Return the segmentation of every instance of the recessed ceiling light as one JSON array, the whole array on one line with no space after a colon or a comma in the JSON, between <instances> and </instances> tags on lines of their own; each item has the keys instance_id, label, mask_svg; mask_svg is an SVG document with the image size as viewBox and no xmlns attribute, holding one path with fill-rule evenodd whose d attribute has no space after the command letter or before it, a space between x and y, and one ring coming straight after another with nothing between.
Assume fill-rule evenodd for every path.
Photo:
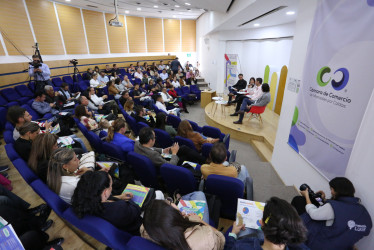
<instances>
[{"instance_id":1,"label":"recessed ceiling light","mask_svg":"<svg viewBox=\"0 0 374 250\"><path fill-rule=\"evenodd\" d=\"M294 15L296 13L293 11L289 11L285 13L288 15Z\"/></svg>"},{"instance_id":2,"label":"recessed ceiling light","mask_svg":"<svg viewBox=\"0 0 374 250\"><path fill-rule=\"evenodd\" d=\"M141 8L137 8L138 11L141 11Z\"/></svg>"},{"instance_id":3,"label":"recessed ceiling light","mask_svg":"<svg viewBox=\"0 0 374 250\"><path fill-rule=\"evenodd\" d=\"M158 8L158 6L156 5L153 6L154 8Z\"/></svg>"},{"instance_id":4,"label":"recessed ceiling light","mask_svg":"<svg viewBox=\"0 0 374 250\"><path fill-rule=\"evenodd\" d=\"M185 5L189 5L188 6L192 4L186 2Z\"/></svg>"},{"instance_id":5,"label":"recessed ceiling light","mask_svg":"<svg viewBox=\"0 0 374 250\"><path fill-rule=\"evenodd\" d=\"M130 12L127 10L125 10L125 13L128 14Z\"/></svg>"},{"instance_id":6,"label":"recessed ceiling light","mask_svg":"<svg viewBox=\"0 0 374 250\"><path fill-rule=\"evenodd\" d=\"M70 2L72 0L65 0L66 2Z\"/></svg>"},{"instance_id":7,"label":"recessed ceiling light","mask_svg":"<svg viewBox=\"0 0 374 250\"><path fill-rule=\"evenodd\" d=\"M177 13L180 14L184 14L181 12Z\"/></svg>"},{"instance_id":8,"label":"recessed ceiling light","mask_svg":"<svg viewBox=\"0 0 374 250\"><path fill-rule=\"evenodd\" d=\"M258 23L256 23L252 26L257 27L261 25Z\"/></svg>"},{"instance_id":9,"label":"recessed ceiling light","mask_svg":"<svg viewBox=\"0 0 374 250\"><path fill-rule=\"evenodd\" d=\"M179 5L175 5L175 7L179 8L180 6Z\"/></svg>"},{"instance_id":10,"label":"recessed ceiling light","mask_svg":"<svg viewBox=\"0 0 374 250\"><path fill-rule=\"evenodd\" d=\"M176 18L176 15L171 16L174 18Z\"/></svg>"}]
</instances>

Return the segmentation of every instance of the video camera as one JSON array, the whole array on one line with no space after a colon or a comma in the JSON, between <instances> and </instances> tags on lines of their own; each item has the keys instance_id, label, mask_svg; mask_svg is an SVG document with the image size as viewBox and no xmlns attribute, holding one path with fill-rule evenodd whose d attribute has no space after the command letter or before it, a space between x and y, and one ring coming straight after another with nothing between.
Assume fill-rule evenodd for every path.
<instances>
[{"instance_id":1,"label":"video camera","mask_svg":"<svg viewBox=\"0 0 374 250\"><path fill-rule=\"evenodd\" d=\"M301 190L299 191L306 191L304 190L308 189L309 196L313 204L318 203L319 205L323 205L324 203L323 199L322 198L322 194L318 193L316 193L305 183L301 185L299 189Z\"/></svg>"},{"instance_id":2,"label":"video camera","mask_svg":"<svg viewBox=\"0 0 374 250\"><path fill-rule=\"evenodd\" d=\"M31 61L33 62L29 62L29 66L30 65L32 66L36 69L42 66L41 62L39 61Z\"/></svg>"},{"instance_id":3,"label":"video camera","mask_svg":"<svg viewBox=\"0 0 374 250\"><path fill-rule=\"evenodd\" d=\"M78 60L76 59L71 59L73 60L68 61L75 66L78 64Z\"/></svg>"}]
</instances>

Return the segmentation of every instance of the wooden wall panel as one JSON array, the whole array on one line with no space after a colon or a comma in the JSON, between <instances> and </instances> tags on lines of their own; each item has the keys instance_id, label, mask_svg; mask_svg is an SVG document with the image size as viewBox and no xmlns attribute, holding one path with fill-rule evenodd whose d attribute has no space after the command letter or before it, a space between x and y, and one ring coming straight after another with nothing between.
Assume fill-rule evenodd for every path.
<instances>
[{"instance_id":1,"label":"wooden wall panel","mask_svg":"<svg viewBox=\"0 0 374 250\"><path fill-rule=\"evenodd\" d=\"M18 48L22 51L27 55L33 54L32 46L34 45L34 42L29 23L27 17L23 2L22 0L0 0L0 23L3 30ZM2 33L5 43L9 55L20 55L20 53L5 39L5 35L6 34Z\"/></svg>"},{"instance_id":2,"label":"wooden wall panel","mask_svg":"<svg viewBox=\"0 0 374 250\"><path fill-rule=\"evenodd\" d=\"M144 25L144 21L143 17L127 16L126 17L127 26L127 30L129 45L129 53L141 53L146 52L145 35Z\"/></svg>"},{"instance_id":3,"label":"wooden wall panel","mask_svg":"<svg viewBox=\"0 0 374 250\"><path fill-rule=\"evenodd\" d=\"M62 32L66 50L67 54L88 54L85 38L82 20L79 7L77 8L56 3L57 10Z\"/></svg>"},{"instance_id":4,"label":"wooden wall panel","mask_svg":"<svg viewBox=\"0 0 374 250\"><path fill-rule=\"evenodd\" d=\"M163 42L162 25L162 19L158 18L147 18L145 19L146 25L147 45L147 51L150 52L164 52Z\"/></svg>"},{"instance_id":5,"label":"wooden wall panel","mask_svg":"<svg viewBox=\"0 0 374 250\"><path fill-rule=\"evenodd\" d=\"M180 52L180 20L174 19L164 19L164 30L165 50L167 52Z\"/></svg>"},{"instance_id":6,"label":"wooden wall panel","mask_svg":"<svg viewBox=\"0 0 374 250\"><path fill-rule=\"evenodd\" d=\"M54 7L52 2L41 0L26 0L26 2L30 17L33 27L37 42L42 55L63 55L64 53L62 42L55 13Z\"/></svg>"},{"instance_id":7,"label":"wooden wall panel","mask_svg":"<svg viewBox=\"0 0 374 250\"><path fill-rule=\"evenodd\" d=\"M123 15L119 15L118 17L119 21L123 23L123 27L114 27L107 25L108 37L109 41L110 49L111 53L128 53L127 42L126 34L124 17ZM106 19L106 23L108 24L109 20L113 19L115 16L115 14L111 14L107 13L105 15Z\"/></svg>"},{"instance_id":8,"label":"wooden wall panel","mask_svg":"<svg viewBox=\"0 0 374 250\"><path fill-rule=\"evenodd\" d=\"M93 11L82 9L87 38L89 47L90 54L104 54L109 53L108 48L105 28L104 17L102 13L101 12Z\"/></svg>"},{"instance_id":9,"label":"wooden wall panel","mask_svg":"<svg viewBox=\"0 0 374 250\"><path fill-rule=\"evenodd\" d=\"M175 54L171 56L163 55L161 56L151 56L129 57L96 58L86 59L79 59L78 69L82 73L86 72L88 67L94 68L96 64L100 69L104 69L106 64L113 65L111 64L116 63L118 67L128 67L131 63L134 64L138 61L143 62L147 61L150 66L154 62L159 63L160 60L169 61L173 60L175 58ZM22 63L0 64L0 89L2 88L9 87L9 85L13 85L24 84L23 82L28 81L29 77L27 72L21 72L25 69L28 69L28 65L27 61ZM51 73L51 77L64 75L65 74L73 74L73 67L71 66L67 67L68 63L68 60L56 60L54 61L43 61L50 67ZM8 73L14 73L12 74L6 74Z\"/></svg>"},{"instance_id":10,"label":"wooden wall panel","mask_svg":"<svg viewBox=\"0 0 374 250\"><path fill-rule=\"evenodd\" d=\"M5 55L5 51L4 50L2 44L0 44L0 56L4 56Z\"/></svg>"},{"instance_id":11,"label":"wooden wall panel","mask_svg":"<svg viewBox=\"0 0 374 250\"><path fill-rule=\"evenodd\" d=\"M196 52L196 21L194 20L182 20L182 52Z\"/></svg>"}]
</instances>

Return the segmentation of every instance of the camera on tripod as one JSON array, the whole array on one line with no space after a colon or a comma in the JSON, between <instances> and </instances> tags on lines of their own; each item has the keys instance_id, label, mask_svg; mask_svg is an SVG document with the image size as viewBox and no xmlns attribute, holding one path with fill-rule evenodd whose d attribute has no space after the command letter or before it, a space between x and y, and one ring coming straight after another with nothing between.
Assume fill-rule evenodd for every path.
<instances>
[{"instance_id":1,"label":"camera on tripod","mask_svg":"<svg viewBox=\"0 0 374 250\"><path fill-rule=\"evenodd\" d=\"M43 65L39 62L41 61L32 61L34 62L30 62L28 63L36 69L42 66Z\"/></svg>"},{"instance_id":2,"label":"camera on tripod","mask_svg":"<svg viewBox=\"0 0 374 250\"><path fill-rule=\"evenodd\" d=\"M75 66L78 64L78 60L76 59L71 59L73 60L68 61Z\"/></svg>"}]
</instances>

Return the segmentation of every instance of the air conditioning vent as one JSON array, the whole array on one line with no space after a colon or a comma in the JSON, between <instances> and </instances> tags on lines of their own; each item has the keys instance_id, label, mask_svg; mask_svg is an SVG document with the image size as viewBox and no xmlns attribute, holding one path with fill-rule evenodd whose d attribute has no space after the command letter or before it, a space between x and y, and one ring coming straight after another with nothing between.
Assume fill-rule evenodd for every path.
<instances>
[{"instance_id":1,"label":"air conditioning vent","mask_svg":"<svg viewBox=\"0 0 374 250\"><path fill-rule=\"evenodd\" d=\"M259 16L257 16L257 17L247 21L237 26L239 27L243 26L249 23L264 17L274 13L283 9L289 6L280 6L267 12Z\"/></svg>"},{"instance_id":2,"label":"air conditioning vent","mask_svg":"<svg viewBox=\"0 0 374 250\"><path fill-rule=\"evenodd\" d=\"M93 8L98 8L98 6L89 5L85 5L88 7Z\"/></svg>"}]
</instances>

